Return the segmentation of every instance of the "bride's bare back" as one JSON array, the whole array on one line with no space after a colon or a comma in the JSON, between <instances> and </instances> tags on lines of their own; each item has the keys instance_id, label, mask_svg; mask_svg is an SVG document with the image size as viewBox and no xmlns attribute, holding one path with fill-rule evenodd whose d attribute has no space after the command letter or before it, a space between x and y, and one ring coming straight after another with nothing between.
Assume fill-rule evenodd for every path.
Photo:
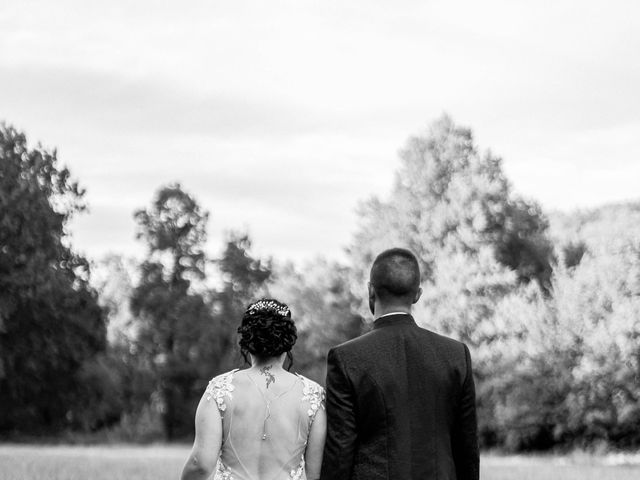
<instances>
[{"instance_id":1,"label":"bride's bare back","mask_svg":"<svg viewBox=\"0 0 640 480\"><path fill-rule=\"evenodd\" d=\"M216 453L217 462L214 480L313 480L319 477L326 422L324 411L324 391L318 384L302 376L292 374L270 365L239 371L235 370L212 379L201 401L196 418L196 439L194 453L199 442L204 443Z\"/></svg>"}]
</instances>

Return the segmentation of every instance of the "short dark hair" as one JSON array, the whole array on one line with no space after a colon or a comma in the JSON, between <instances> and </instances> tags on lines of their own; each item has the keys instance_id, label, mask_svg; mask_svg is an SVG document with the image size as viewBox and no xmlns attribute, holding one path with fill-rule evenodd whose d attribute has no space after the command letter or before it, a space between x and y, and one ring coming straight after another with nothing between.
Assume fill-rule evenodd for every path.
<instances>
[{"instance_id":1,"label":"short dark hair","mask_svg":"<svg viewBox=\"0 0 640 480\"><path fill-rule=\"evenodd\" d=\"M393 248L384 251L377 256L372 265L370 275L370 282L374 289L379 299L383 302L393 300L413 303L414 298L420 287L420 272L418 260L412 252L403 248Z\"/></svg>"}]
</instances>

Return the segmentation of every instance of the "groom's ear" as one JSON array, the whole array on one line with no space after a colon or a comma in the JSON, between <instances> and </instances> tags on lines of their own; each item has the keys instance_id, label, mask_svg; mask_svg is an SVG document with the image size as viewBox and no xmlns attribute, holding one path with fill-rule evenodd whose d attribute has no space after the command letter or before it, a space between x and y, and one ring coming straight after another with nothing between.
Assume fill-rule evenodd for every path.
<instances>
[{"instance_id":1,"label":"groom's ear","mask_svg":"<svg viewBox=\"0 0 640 480\"><path fill-rule=\"evenodd\" d=\"M418 302L423 292L422 288L420 286L416 293L414 299L412 303L414 304Z\"/></svg>"},{"instance_id":2,"label":"groom's ear","mask_svg":"<svg viewBox=\"0 0 640 480\"><path fill-rule=\"evenodd\" d=\"M375 290L371 282L368 282L367 287L368 285L368 300L369 308L373 316L374 314L375 316Z\"/></svg>"}]
</instances>

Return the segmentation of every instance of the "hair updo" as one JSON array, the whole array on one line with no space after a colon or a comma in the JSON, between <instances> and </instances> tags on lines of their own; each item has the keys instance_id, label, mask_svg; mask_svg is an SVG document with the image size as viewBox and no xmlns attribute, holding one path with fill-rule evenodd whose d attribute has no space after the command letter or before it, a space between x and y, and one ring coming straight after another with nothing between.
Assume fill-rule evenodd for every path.
<instances>
[{"instance_id":1,"label":"hair updo","mask_svg":"<svg viewBox=\"0 0 640 480\"><path fill-rule=\"evenodd\" d=\"M297 339L297 329L291 317L291 313L287 305L274 299L263 298L249 305L244 313L241 324L237 331L240 337L239 343L243 357L248 362L247 354L250 353L261 358L274 357L286 352L292 364L290 352Z\"/></svg>"}]
</instances>

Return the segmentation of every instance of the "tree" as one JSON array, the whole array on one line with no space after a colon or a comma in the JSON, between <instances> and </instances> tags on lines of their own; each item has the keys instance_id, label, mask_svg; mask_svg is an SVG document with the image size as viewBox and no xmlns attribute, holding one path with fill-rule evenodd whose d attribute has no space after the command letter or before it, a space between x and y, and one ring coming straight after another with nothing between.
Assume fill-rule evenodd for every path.
<instances>
[{"instance_id":1,"label":"tree","mask_svg":"<svg viewBox=\"0 0 640 480\"><path fill-rule=\"evenodd\" d=\"M425 278L430 278L440 251L476 256L482 249L490 248L496 261L515 272L519 281L526 283L534 279L546 289L550 275L551 244L546 237L547 222L538 205L515 197L501 167L501 160L489 152L481 155L474 143L471 131L453 123L450 117L444 116L433 123L426 134L410 138L400 154L401 162L390 197L386 202L375 197L360 206L360 224L350 250L353 265L368 267L376 253L390 246L404 245L418 255ZM366 271L360 268L358 275L360 283L366 281Z\"/></svg>"},{"instance_id":2,"label":"tree","mask_svg":"<svg viewBox=\"0 0 640 480\"><path fill-rule=\"evenodd\" d=\"M550 222L550 235L556 250L556 254L566 267L576 267L588 252L597 256L614 254L634 239L640 237L640 201L614 204L609 204L589 209L576 210L569 212L551 212L549 216Z\"/></svg>"},{"instance_id":3,"label":"tree","mask_svg":"<svg viewBox=\"0 0 640 480\"><path fill-rule=\"evenodd\" d=\"M148 251L146 260L141 264L139 284L135 287L131 300L132 313L140 319L140 327L137 341L137 350L148 359L149 368L154 371L160 398L166 437L172 439L189 434L192 429L192 416L196 400L193 395L194 385L198 379L198 368L200 357L198 346L204 332L212 328L213 322L211 311L203 295L194 291L193 285L203 279L206 260L203 249L206 238L206 224L209 214L202 211L195 199L176 184L161 188L157 193L150 208L137 211L134 216L138 224L138 237L147 243Z\"/></svg>"},{"instance_id":4,"label":"tree","mask_svg":"<svg viewBox=\"0 0 640 480\"><path fill-rule=\"evenodd\" d=\"M84 210L84 191L71 177L70 171L58 165L57 153L40 147L29 148L25 135L11 126L1 125L0 130L0 431L56 429L74 423L87 406L83 405L81 375L83 366L106 348L105 314L98 304L96 292L89 285L89 268L87 260L71 250L65 228L70 218L76 213Z\"/></svg>"},{"instance_id":5,"label":"tree","mask_svg":"<svg viewBox=\"0 0 640 480\"><path fill-rule=\"evenodd\" d=\"M610 253L587 254L574 269L557 269L553 283L556 320L562 333L557 337L563 341L561 347L563 351L572 351L574 360L570 368L571 386L563 401L567 414L557 426L561 434L572 441L602 441L625 447L640 445L640 243L637 238L612 246Z\"/></svg>"},{"instance_id":6,"label":"tree","mask_svg":"<svg viewBox=\"0 0 640 480\"><path fill-rule=\"evenodd\" d=\"M182 190L180 184L173 184L162 188L158 191L150 209L135 212L134 217L139 226L137 237L147 242L148 248L148 258L147 263L163 267L161 272L165 274L164 279L173 286L190 286L191 281L204 278L205 256L203 249L206 238L206 224L208 220L208 212L203 212L194 198Z\"/></svg>"},{"instance_id":7,"label":"tree","mask_svg":"<svg viewBox=\"0 0 640 480\"><path fill-rule=\"evenodd\" d=\"M214 373L219 373L230 368L237 367L241 362L241 357L236 343L237 339L236 330L248 304L268 294L267 284L272 274L272 263L270 259L264 260L256 258L251 254L252 242L248 233L236 232L230 232L227 237L225 248L221 256L215 262L220 273L222 282L221 287L212 294L215 316L217 351L223 353L222 358L217 358L219 369Z\"/></svg>"},{"instance_id":8,"label":"tree","mask_svg":"<svg viewBox=\"0 0 640 480\"><path fill-rule=\"evenodd\" d=\"M475 352L479 378L478 391L479 427L482 439L487 446L499 445L509 450L535 450L548 449L564 441L558 427L569 415L564 400L570 389L572 369L575 361L576 344L572 342L573 338L558 324L552 299L535 284L528 284L520 287L503 298L496 307L490 324L493 339L485 342Z\"/></svg>"}]
</instances>

